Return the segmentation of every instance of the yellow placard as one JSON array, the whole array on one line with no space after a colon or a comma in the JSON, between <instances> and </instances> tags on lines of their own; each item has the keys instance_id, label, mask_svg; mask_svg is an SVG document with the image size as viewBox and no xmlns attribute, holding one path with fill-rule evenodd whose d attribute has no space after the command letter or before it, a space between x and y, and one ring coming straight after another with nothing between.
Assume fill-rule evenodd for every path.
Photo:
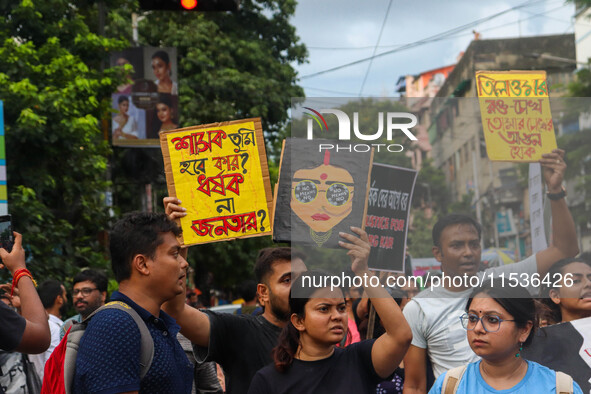
<instances>
[{"instance_id":1,"label":"yellow placard","mask_svg":"<svg viewBox=\"0 0 591 394\"><path fill-rule=\"evenodd\" d=\"M183 231L182 242L186 245L199 244L239 238L272 234L270 211L272 197L262 129L260 118L254 118L185 128L160 133L160 140L164 161L169 195L179 198L188 214L179 220Z\"/></svg>"},{"instance_id":2,"label":"yellow placard","mask_svg":"<svg viewBox=\"0 0 591 394\"><path fill-rule=\"evenodd\" d=\"M486 71L478 71L476 75L476 85L488 157L493 161L530 162L538 161L544 153L548 153L557 148L554 127L552 119L545 71L508 71L504 72Z\"/></svg>"}]
</instances>

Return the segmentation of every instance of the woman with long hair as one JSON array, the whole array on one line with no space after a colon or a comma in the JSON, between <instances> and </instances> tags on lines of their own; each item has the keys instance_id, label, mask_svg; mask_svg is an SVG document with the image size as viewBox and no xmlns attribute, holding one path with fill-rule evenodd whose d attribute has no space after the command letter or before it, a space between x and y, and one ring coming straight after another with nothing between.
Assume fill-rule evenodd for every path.
<instances>
[{"instance_id":1,"label":"woman with long hair","mask_svg":"<svg viewBox=\"0 0 591 394\"><path fill-rule=\"evenodd\" d=\"M155 84L157 85L159 93L166 93L174 95L178 95L178 85L171 79L172 72L172 68L169 56L167 52L162 50L159 50L152 55L152 68L154 75L156 78Z\"/></svg>"},{"instance_id":2,"label":"woman with long hair","mask_svg":"<svg viewBox=\"0 0 591 394\"><path fill-rule=\"evenodd\" d=\"M455 368L439 376L429 394L456 392L460 394L495 393L533 393L548 394L557 392L557 373L537 363L525 360L521 354L522 350L532 342L537 323L537 317L533 299L524 287L504 287L489 281L473 290L468 301L465 314L460 317L463 326L467 331L469 346L482 359L463 367ZM559 374L559 381L567 380L569 384L572 380L569 375ZM574 393L583 393L578 385L573 383Z\"/></svg>"},{"instance_id":3,"label":"woman with long hair","mask_svg":"<svg viewBox=\"0 0 591 394\"><path fill-rule=\"evenodd\" d=\"M367 262L370 248L367 235L363 230L351 227L360 238L347 234L340 234L347 242L340 241L339 245L347 249L352 261L351 270L363 280L366 291L383 323L386 332L377 339L362 341L343 348L336 347L347 333L347 310L343 292L339 287L331 288L331 276L315 271L304 272L292 285L290 295L291 318L279 337L279 344L274 350L274 363L258 371L251 383L249 394L276 393L316 393L375 393L376 384L391 376L409 347L412 336L411 330L394 300L381 285L373 287L367 284L379 282L368 269Z\"/></svg>"},{"instance_id":4,"label":"woman with long hair","mask_svg":"<svg viewBox=\"0 0 591 394\"><path fill-rule=\"evenodd\" d=\"M156 115L160 125L157 132L173 130L178 128L178 124L174 122L175 116L175 110L172 101L171 96L166 94L159 94L159 100L156 106Z\"/></svg>"},{"instance_id":5,"label":"woman with long hair","mask_svg":"<svg viewBox=\"0 0 591 394\"><path fill-rule=\"evenodd\" d=\"M113 118L113 139L138 139L138 128L137 123L134 117L128 114L130 106L130 102L129 97L125 95L118 96L119 113Z\"/></svg>"}]
</instances>

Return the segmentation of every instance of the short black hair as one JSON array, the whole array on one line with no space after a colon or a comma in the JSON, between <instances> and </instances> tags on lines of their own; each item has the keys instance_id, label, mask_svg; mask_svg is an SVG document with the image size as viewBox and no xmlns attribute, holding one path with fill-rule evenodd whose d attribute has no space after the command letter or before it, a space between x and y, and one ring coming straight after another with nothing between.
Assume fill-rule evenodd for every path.
<instances>
[{"instance_id":1,"label":"short black hair","mask_svg":"<svg viewBox=\"0 0 591 394\"><path fill-rule=\"evenodd\" d=\"M129 97L125 95L121 95L120 97L119 95L117 102L118 100L118 104L120 104L125 101L128 101L129 103Z\"/></svg>"},{"instance_id":2,"label":"short black hair","mask_svg":"<svg viewBox=\"0 0 591 394\"><path fill-rule=\"evenodd\" d=\"M73 281L73 285L81 282L88 281L92 282L97 288L101 293L107 291L108 285L108 280L107 276L100 272L92 269L85 269L74 276Z\"/></svg>"},{"instance_id":3,"label":"short black hair","mask_svg":"<svg viewBox=\"0 0 591 394\"><path fill-rule=\"evenodd\" d=\"M237 290L237 295L242 298L246 301L250 301L255 299L257 292L257 284L254 280L248 279L250 280L245 280L238 285Z\"/></svg>"},{"instance_id":4,"label":"short black hair","mask_svg":"<svg viewBox=\"0 0 591 394\"><path fill-rule=\"evenodd\" d=\"M478 238L481 239L481 225L475 220L471 217L467 215L463 214L450 214L445 216L436 222L433 228L432 233L433 245L439 247L441 246L440 241L441 235L445 228L452 225L461 224L467 224L472 225L476 229L478 234Z\"/></svg>"},{"instance_id":5,"label":"short black hair","mask_svg":"<svg viewBox=\"0 0 591 394\"><path fill-rule=\"evenodd\" d=\"M51 308L54 304L57 297L63 294L62 284L58 280L52 279L48 279L41 283L38 287L38 293L44 308L46 309Z\"/></svg>"},{"instance_id":6,"label":"short black hair","mask_svg":"<svg viewBox=\"0 0 591 394\"><path fill-rule=\"evenodd\" d=\"M512 287L508 286L503 287L498 285L496 287L492 281L487 280L480 286L473 289L469 297L465 310L468 312L471 304L475 296L481 293L486 294L505 309L513 318L517 327L522 328L526 327L528 322L532 321L532 328L528 337L523 344L524 347L529 345L533 341L534 333L538 325L537 312L534 300L526 288L519 286Z\"/></svg>"},{"instance_id":7,"label":"short black hair","mask_svg":"<svg viewBox=\"0 0 591 394\"><path fill-rule=\"evenodd\" d=\"M292 254L294 258L296 258L295 253L292 253L292 248L288 247L271 247L267 248L260 249L255 265L255 275L258 283L266 283L267 277L273 270L273 264L280 261L290 262L292 259Z\"/></svg>"},{"instance_id":8,"label":"short black hair","mask_svg":"<svg viewBox=\"0 0 591 394\"><path fill-rule=\"evenodd\" d=\"M131 272L131 263L134 256L142 254L154 259L156 250L163 241L161 235L170 232L178 237L182 232L181 228L173 221L172 221L163 213L155 213L133 212L125 216L114 225L110 233L110 249L112 269L115 275L115 279L119 282L130 278Z\"/></svg>"}]
</instances>

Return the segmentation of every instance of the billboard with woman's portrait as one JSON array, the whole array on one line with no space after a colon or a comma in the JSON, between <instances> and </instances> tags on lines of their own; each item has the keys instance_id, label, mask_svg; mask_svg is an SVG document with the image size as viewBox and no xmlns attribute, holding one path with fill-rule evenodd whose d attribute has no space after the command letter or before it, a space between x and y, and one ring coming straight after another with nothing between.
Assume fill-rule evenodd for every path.
<instances>
[{"instance_id":1,"label":"billboard with woman's portrait","mask_svg":"<svg viewBox=\"0 0 591 394\"><path fill-rule=\"evenodd\" d=\"M124 67L126 71L127 81L118 87L112 96L112 145L131 146L159 146L158 132L172 130L179 127L178 72L176 48L138 47L112 53L111 58L111 67L119 66Z\"/></svg>"}]
</instances>

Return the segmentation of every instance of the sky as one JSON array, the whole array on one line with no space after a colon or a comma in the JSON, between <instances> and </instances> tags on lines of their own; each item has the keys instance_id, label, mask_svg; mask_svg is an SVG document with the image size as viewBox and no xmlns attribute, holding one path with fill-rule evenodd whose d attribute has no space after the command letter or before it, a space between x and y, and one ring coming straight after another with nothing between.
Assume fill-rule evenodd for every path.
<instances>
[{"instance_id":1,"label":"sky","mask_svg":"<svg viewBox=\"0 0 591 394\"><path fill-rule=\"evenodd\" d=\"M294 65L300 78L299 83L305 90L307 97L396 97L395 87L399 77L405 75L415 75L425 71L456 63L461 52L465 51L474 36L473 29L481 34L481 39L491 39L574 33L573 25L575 8L572 3L565 4L565 0L496 0L492 1L472 0L369 0L362 1L343 0L299 0L292 22L301 41L306 44L309 52L309 62L302 65ZM336 70L316 75L326 70L399 48L396 52ZM428 41L421 44L415 44L419 41Z\"/></svg>"}]
</instances>

